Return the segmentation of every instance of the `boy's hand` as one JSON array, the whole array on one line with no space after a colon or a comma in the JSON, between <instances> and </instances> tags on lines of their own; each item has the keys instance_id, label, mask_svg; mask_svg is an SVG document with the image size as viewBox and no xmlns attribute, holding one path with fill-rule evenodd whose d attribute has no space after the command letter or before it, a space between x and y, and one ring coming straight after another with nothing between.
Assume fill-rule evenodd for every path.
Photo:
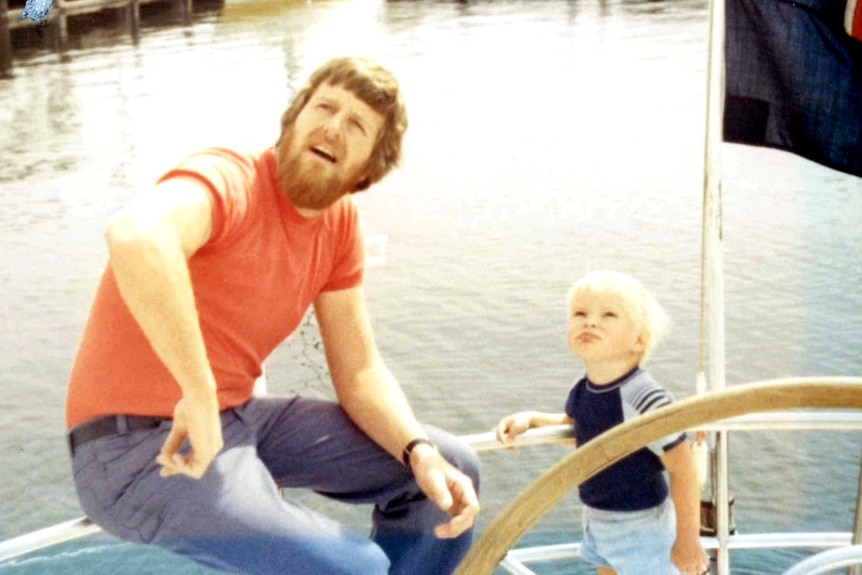
<instances>
[{"instance_id":1,"label":"boy's hand","mask_svg":"<svg viewBox=\"0 0 862 575\"><path fill-rule=\"evenodd\" d=\"M531 421L532 417L531 412L520 412L503 418L496 427L496 436L498 441L503 444L508 444L513 442L517 436L531 428Z\"/></svg>"},{"instance_id":2,"label":"boy's hand","mask_svg":"<svg viewBox=\"0 0 862 575\"><path fill-rule=\"evenodd\" d=\"M710 563L709 558L702 546L699 537L689 537L687 538L677 538L671 552L671 560L675 567L683 574L701 575L709 572L709 567Z\"/></svg>"}]
</instances>

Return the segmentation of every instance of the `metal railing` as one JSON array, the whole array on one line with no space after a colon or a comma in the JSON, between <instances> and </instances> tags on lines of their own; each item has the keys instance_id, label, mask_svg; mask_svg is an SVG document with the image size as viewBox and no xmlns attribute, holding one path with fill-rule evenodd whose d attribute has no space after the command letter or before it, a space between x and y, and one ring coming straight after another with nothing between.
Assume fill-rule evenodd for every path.
<instances>
[{"instance_id":1,"label":"metal railing","mask_svg":"<svg viewBox=\"0 0 862 575\"><path fill-rule=\"evenodd\" d=\"M831 572L838 569L862 565L862 545L855 545L822 552L802 561L790 569L784 572L784 575L819 575Z\"/></svg>"},{"instance_id":2,"label":"metal railing","mask_svg":"<svg viewBox=\"0 0 862 575\"><path fill-rule=\"evenodd\" d=\"M809 558L785 573L785 575L813 575L848 566L862 563L862 546L852 544L858 534L847 532L797 532L793 533L754 533L729 536L724 546L727 551L738 550L793 548L816 548L830 550ZM703 431L751 431L814 430L849 431L862 430L862 411L802 409L753 414L730 418L699 426ZM100 533L101 529L85 516L0 542L0 564L54 546ZM488 432L462 436L463 440L480 453L506 449L555 444L572 444L573 434L570 425L529 430L512 444L503 446L498 443L493 432ZM579 554L579 545L574 543L511 549L500 564L501 568L514 575L536 575L526 564L577 558ZM717 550L721 545L716 537L702 537L706 550Z\"/></svg>"},{"instance_id":3,"label":"metal railing","mask_svg":"<svg viewBox=\"0 0 862 575\"><path fill-rule=\"evenodd\" d=\"M603 469L656 439L683 430L714 430L716 435L726 437L734 428L747 430L766 429L860 429L858 411L862 410L862 378L795 378L760 382L733 387L688 398L619 426L564 456L521 493L485 528L456 571L456 575L488 575L501 565L511 573L527 575L532 573L519 558L518 542L535 523L573 489ZM729 553L731 549L848 546L860 533L771 533L739 536L727 529L729 522L715 528L715 537L704 539L707 548L713 548L716 575L730 575ZM728 511L716 495L715 483L727 483L726 466L716 466L717 442L713 447L712 503L716 508L716 516ZM564 548L544 547L542 555L550 557L577 553L575 545ZM857 497L856 518L862 516ZM538 554L531 552L530 559L538 559Z\"/></svg>"}]
</instances>

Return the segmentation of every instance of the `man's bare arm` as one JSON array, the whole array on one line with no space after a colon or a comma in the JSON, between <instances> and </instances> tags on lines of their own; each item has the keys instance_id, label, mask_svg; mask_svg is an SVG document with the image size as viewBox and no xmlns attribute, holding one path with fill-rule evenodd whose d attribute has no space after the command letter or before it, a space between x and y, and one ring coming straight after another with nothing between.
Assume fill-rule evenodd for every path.
<instances>
[{"instance_id":1,"label":"man's bare arm","mask_svg":"<svg viewBox=\"0 0 862 575\"><path fill-rule=\"evenodd\" d=\"M358 287L352 289L323 293L317 299L315 307L333 382L341 405L360 428L394 457L400 460L405 446L413 439L426 437L425 432L417 420L400 385L385 364L377 348L366 309L363 289ZM471 480L444 459L436 449L420 443L411 453L410 464L419 485L425 494L440 507L450 513L453 519L434 530L439 537L454 537L464 532L472 525L479 508L478 498Z\"/></svg>"},{"instance_id":2,"label":"man's bare arm","mask_svg":"<svg viewBox=\"0 0 862 575\"><path fill-rule=\"evenodd\" d=\"M193 180L173 179L163 183L113 216L105 233L112 267L122 297L155 351L181 387L183 396L174 413L174 427L158 459L166 475L180 473L200 478L222 446L215 381L209 364L197 314L187 261L209 238L212 224L211 206L207 191ZM192 441L193 450L186 456L179 455L179 450L186 437Z\"/></svg>"}]
</instances>

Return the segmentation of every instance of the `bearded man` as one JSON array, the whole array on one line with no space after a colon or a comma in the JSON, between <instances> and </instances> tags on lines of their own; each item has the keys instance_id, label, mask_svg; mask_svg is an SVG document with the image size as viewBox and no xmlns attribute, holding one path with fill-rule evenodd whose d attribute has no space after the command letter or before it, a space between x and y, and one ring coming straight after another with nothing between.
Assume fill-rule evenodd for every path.
<instances>
[{"instance_id":1,"label":"bearded man","mask_svg":"<svg viewBox=\"0 0 862 575\"><path fill-rule=\"evenodd\" d=\"M418 422L402 390L380 355L371 328L363 293L364 239L352 194L378 182L399 162L407 118L399 87L391 73L370 60L340 57L317 70L282 117L282 133L275 147L254 154L213 148L192 155L159 179L156 186L110 219L106 234L110 260L99 286L72 371L67 401L67 420L75 486L84 512L106 531L125 540L161 546L218 570L244 574L373 575L451 574L469 546L478 505L478 461L474 453L447 432ZM296 329L313 304L338 402L296 397L257 397L252 392L268 355ZM350 531L322 515L281 497L282 487L311 489L340 501L373 504L371 537Z\"/></svg>"}]
</instances>

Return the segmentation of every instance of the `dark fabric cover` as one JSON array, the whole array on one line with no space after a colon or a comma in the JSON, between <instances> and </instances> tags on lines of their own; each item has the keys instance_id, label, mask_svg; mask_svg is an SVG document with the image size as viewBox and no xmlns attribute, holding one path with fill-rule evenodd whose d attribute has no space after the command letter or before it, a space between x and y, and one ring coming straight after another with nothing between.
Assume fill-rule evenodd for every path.
<instances>
[{"instance_id":1,"label":"dark fabric cover","mask_svg":"<svg viewBox=\"0 0 862 575\"><path fill-rule=\"evenodd\" d=\"M728 142L770 147L786 150L832 168L862 177L862 43L850 36L844 26L846 0L726 0L726 95L724 119L724 140Z\"/></svg>"}]
</instances>

